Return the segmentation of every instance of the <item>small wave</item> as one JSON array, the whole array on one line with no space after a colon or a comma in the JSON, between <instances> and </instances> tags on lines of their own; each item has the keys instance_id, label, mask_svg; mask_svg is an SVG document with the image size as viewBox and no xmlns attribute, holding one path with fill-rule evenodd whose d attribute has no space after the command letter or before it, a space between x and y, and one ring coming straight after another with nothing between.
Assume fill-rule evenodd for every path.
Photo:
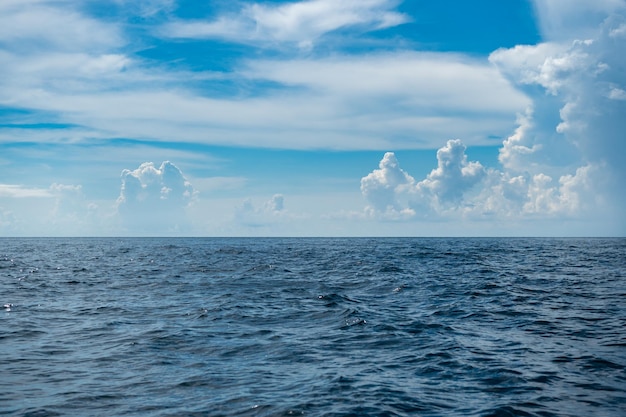
<instances>
[{"instance_id":1,"label":"small wave","mask_svg":"<svg viewBox=\"0 0 626 417\"><path fill-rule=\"evenodd\" d=\"M620 332L626 312L623 300L624 240L442 239L180 239L0 240L0 266L6 279L0 280L4 316L0 323L0 368L4 370L0 404L12 415L220 415L224 417L266 415L423 415L514 416L587 415L622 416L624 407L625 337Z\"/></svg>"}]
</instances>

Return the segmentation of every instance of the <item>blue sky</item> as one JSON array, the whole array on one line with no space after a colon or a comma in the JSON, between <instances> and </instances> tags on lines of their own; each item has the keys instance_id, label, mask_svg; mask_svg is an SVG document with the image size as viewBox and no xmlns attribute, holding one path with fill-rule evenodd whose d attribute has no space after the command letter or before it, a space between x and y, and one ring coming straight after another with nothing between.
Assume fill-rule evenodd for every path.
<instances>
[{"instance_id":1,"label":"blue sky","mask_svg":"<svg viewBox=\"0 0 626 417\"><path fill-rule=\"evenodd\" d=\"M626 197L623 191L626 114L626 0L401 1L397 0L216 1L166 0L4 0L0 10L0 236L185 235L211 236L304 235L479 236L562 235L626 235Z\"/></svg>"}]
</instances>

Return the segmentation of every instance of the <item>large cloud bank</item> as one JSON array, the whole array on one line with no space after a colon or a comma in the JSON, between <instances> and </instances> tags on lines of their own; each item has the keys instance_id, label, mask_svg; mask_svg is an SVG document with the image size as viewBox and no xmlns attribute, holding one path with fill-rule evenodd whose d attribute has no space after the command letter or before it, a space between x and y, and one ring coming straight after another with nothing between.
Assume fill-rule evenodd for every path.
<instances>
[{"instance_id":1,"label":"large cloud bank","mask_svg":"<svg viewBox=\"0 0 626 417\"><path fill-rule=\"evenodd\" d=\"M180 169L170 162L165 160L157 169L152 162L143 163L135 170L124 169L121 175L122 181L120 195L117 201L117 209L125 228L132 232L163 233L176 233L186 231L189 226L185 210L192 200L195 194L193 186L186 179Z\"/></svg>"},{"instance_id":2,"label":"large cloud bank","mask_svg":"<svg viewBox=\"0 0 626 417\"><path fill-rule=\"evenodd\" d=\"M46 143L85 143L93 139L122 138L152 141L178 141L242 147L355 150L406 147L428 149L450 137L463 137L467 144L484 143L487 137L504 135L511 129L515 114L528 103L486 60L457 54L407 50L393 40L391 46L371 34L379 29L395 27L411 19L397 10L398 0L317 0L278 2L210 2L219 12L203 19L175 18L168 11L177 5L171 0L117 1L110 3L112 16L98 18L99 2L43 0L0 0L0 106L28 110L28 114L11 116L24 128L0 128L0 140ZM226 48L197 68L198 46L207 40L241 43L255 47L255 52L235 60L218 56L242 50ZM185 46L188 58L172 61L155 49L155 59L148 59L141 53L154 42ZM150 15L161 9L161 17L150 20L136 15ZM346 53L353 46L372 53ZM42 126L27 128L35 116ZM147 24L137 31L136 18ZM58 125L50 129L46 123Z\"/></svg>"},{"instance_id":3,"label":"large cloud bank","mask_svg":"<svg viewBox=\"0 0 626 417\"><path fill-rule=\"evenodd\" d=\"M448 211L457 209L465 204L464 195L487 176L487 172L479 162L469 162L465 154L466 146L458 139L448 141L446 145L438 150L437 154L438 166L430 172L426 178L419 182L401 168L393 152L386 153L380 163L379 168L361 179L361 191L369 204L365 211L371 216L380 216L392 219L408 219L416 217L428 217L435 213L443 214Z\"/></svg>"},{"instance_id":4,"label":"large cloud bank","mask_svg":"<svg viewBox=\"0 0 626 417\"><path fill-rule=\"evenodd\" d=\"M592 18L601 22L594 27L582 24L581 38L557 38L538 45L496 50L490 57L490 62L521 91L533 101L518 119L518 127L503 143L499 153L500 168L487 169L478 162L468 162L463 143L459 140L451 140L437 152L438 166L420 182L402 170L393 153L386 153L378 168L361 180L361 190L368 204L366 214L381 218L432 218L515 219L519 220L540 218L587 219L611 216L614 232L624 233L626 220L620 210L626 203L622 185L626 179L626 165L622 162L626 151L626 54L626 23L624 1L606 2L606 8L596 7ZM561 2L565 13L584 20L585 8ZM538 1L538 9L547 22L556 5ZM605 11L603 20L596 17L601 11ZM546 28L547 37L553 25Z\"/></svg>"}]
</instances>

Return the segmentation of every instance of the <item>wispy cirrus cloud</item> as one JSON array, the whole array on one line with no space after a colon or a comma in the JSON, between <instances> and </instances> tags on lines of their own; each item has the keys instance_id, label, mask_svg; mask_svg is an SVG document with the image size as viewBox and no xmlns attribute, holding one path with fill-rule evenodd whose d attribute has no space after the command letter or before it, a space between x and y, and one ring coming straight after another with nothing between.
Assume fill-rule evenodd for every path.
<instances>
[{"instance_id":1,"label":"wispy cirrus cloud","mask_svg":"<svg viewBox=\"0 0 626 417\"><path fill-rule=\"evenodd\" d=\"M504 136L515 123L511 115L527 106L526 97L518 92L488 63L453 54L424 53L404 51L372 53L361 57L339 54L331 58L245 60L237 62L228 72L192 71L148 62L125 51L124 23L97 20L70 2L51 2L42 0L29 2L27 8L18 2L3 3L6 12L1 19L32 22L13 33L0 29L0 105L28 110L49 122L66 125L67 129L30 129L5 126L0 133L0 137L15 141L41 140L58 142L87 140L91 138L124 137L152 141L179 141L209 144L299 149L324 148L341 149L432 148L451 136L464 137L467 144L488 143L490 137ZM268 31L290 42L322 35L338 28L376 28L400 21L405 18L393 9L398 2L383 0L338 2L315 0L280 4L250 6ZM237 95L213 94L223 83L238 86ZM146 1L145 6L158 9L172 7L167 1ZM318 28L300 37L301 19ZM34 54L28 39L48 45ZM126 1L119 0L122 7L129 7ZM273 88L258 88L269 83ZM320 23L331 17L332 23Z\"/></svg>"},{"instance_id":2,"label":"wispy cirrus cloud","mask_svg":"<svg viewBox=\"0 0 626 417\"><path fill-rule=\"evenodd\" d=\"M50 189L25 187L21 185L11 184L0 184L0 198L50 198L54 196Z\"/></svg>"},{"instance_id":3,"label":"wispy cirrus cloud","mask_svg":"<svg viewBox=\"0 0 626 417\"><path fill-rule=\"evenodd\" d=\"M211 20L183 20L169 23L162 28L161 32L163 36L174 38L221 38L237 42L291 43L303 47L309 47L326 34L348 27L358 27L366 31L376 30L399 25L411 20L408 16L392 10L399 2L395 0L347 0L343 1L325 0L310 0L283 4L269 5L254 3L243 7L237 14L220 16Z\"/></svg>"},{"instance_id":4,"label":"wispy cirrus cloud","mask_svg":"<svg viewBox=\"0 0 626 417\"><path fill-rule=\"evenodd\" d=\"M9 49L21 54L38 53L42 51L53 50L68 52L73 52L89 50L94 54L100 53L109 49L122 46L125 42L123 32L118 24L105 22L87 15L76 8L78 2L63 1L57 2L46 0L27 0L21 1L7 0L0 3L0 45L5 49Z\"/></svg>"},{"instance_id":5,"label":"wispy cirrus cloud","mask_svg":"<svg viewBox=\"0 0 626 417\"><path fill-rule=\"evenodd\" d=\"M189 80L177 72L150 72L139 63L120 54L109 54L97 57L82 54L64 55L46 55L30 58L7 55L9 64L0 71L6 75L1 81L0 103L56 114L56 121L76 126L76 130L92 137L130 137L154 140L181 140L189 142L302 149L315 148L356 149L432 147L451 136L463 136L469 144L487 143L490 136L504 136L513 126L515 112L522 111L528 103L526 97L512 88L492 66L460 56L396 52L374 54L359 58L341 56L325 59L248 61L229 76L244 83L263 83L269 81L280 87L253 96L233 97L211 97L179 80ZM51 132L50 138L67 135L69 131Z\"/></svg>"}]
</instances>

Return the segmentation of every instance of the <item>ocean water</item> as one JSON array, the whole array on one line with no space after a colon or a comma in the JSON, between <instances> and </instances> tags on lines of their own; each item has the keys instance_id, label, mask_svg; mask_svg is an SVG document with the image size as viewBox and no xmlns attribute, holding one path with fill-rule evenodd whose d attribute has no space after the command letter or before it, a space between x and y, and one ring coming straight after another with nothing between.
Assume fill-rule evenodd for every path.
<instances>
[{"instance_id":1,"label":"ocean water","mask_svg":"<svg viewBox=\"0 0 626 417\"><path fill-rule=\"evenodd\" d=\"M30 239L0 238L0 414L14 416L588 416L626 416L626 239L287 239L216 239L158 238Z\"/></svg>"}]
</instances>

